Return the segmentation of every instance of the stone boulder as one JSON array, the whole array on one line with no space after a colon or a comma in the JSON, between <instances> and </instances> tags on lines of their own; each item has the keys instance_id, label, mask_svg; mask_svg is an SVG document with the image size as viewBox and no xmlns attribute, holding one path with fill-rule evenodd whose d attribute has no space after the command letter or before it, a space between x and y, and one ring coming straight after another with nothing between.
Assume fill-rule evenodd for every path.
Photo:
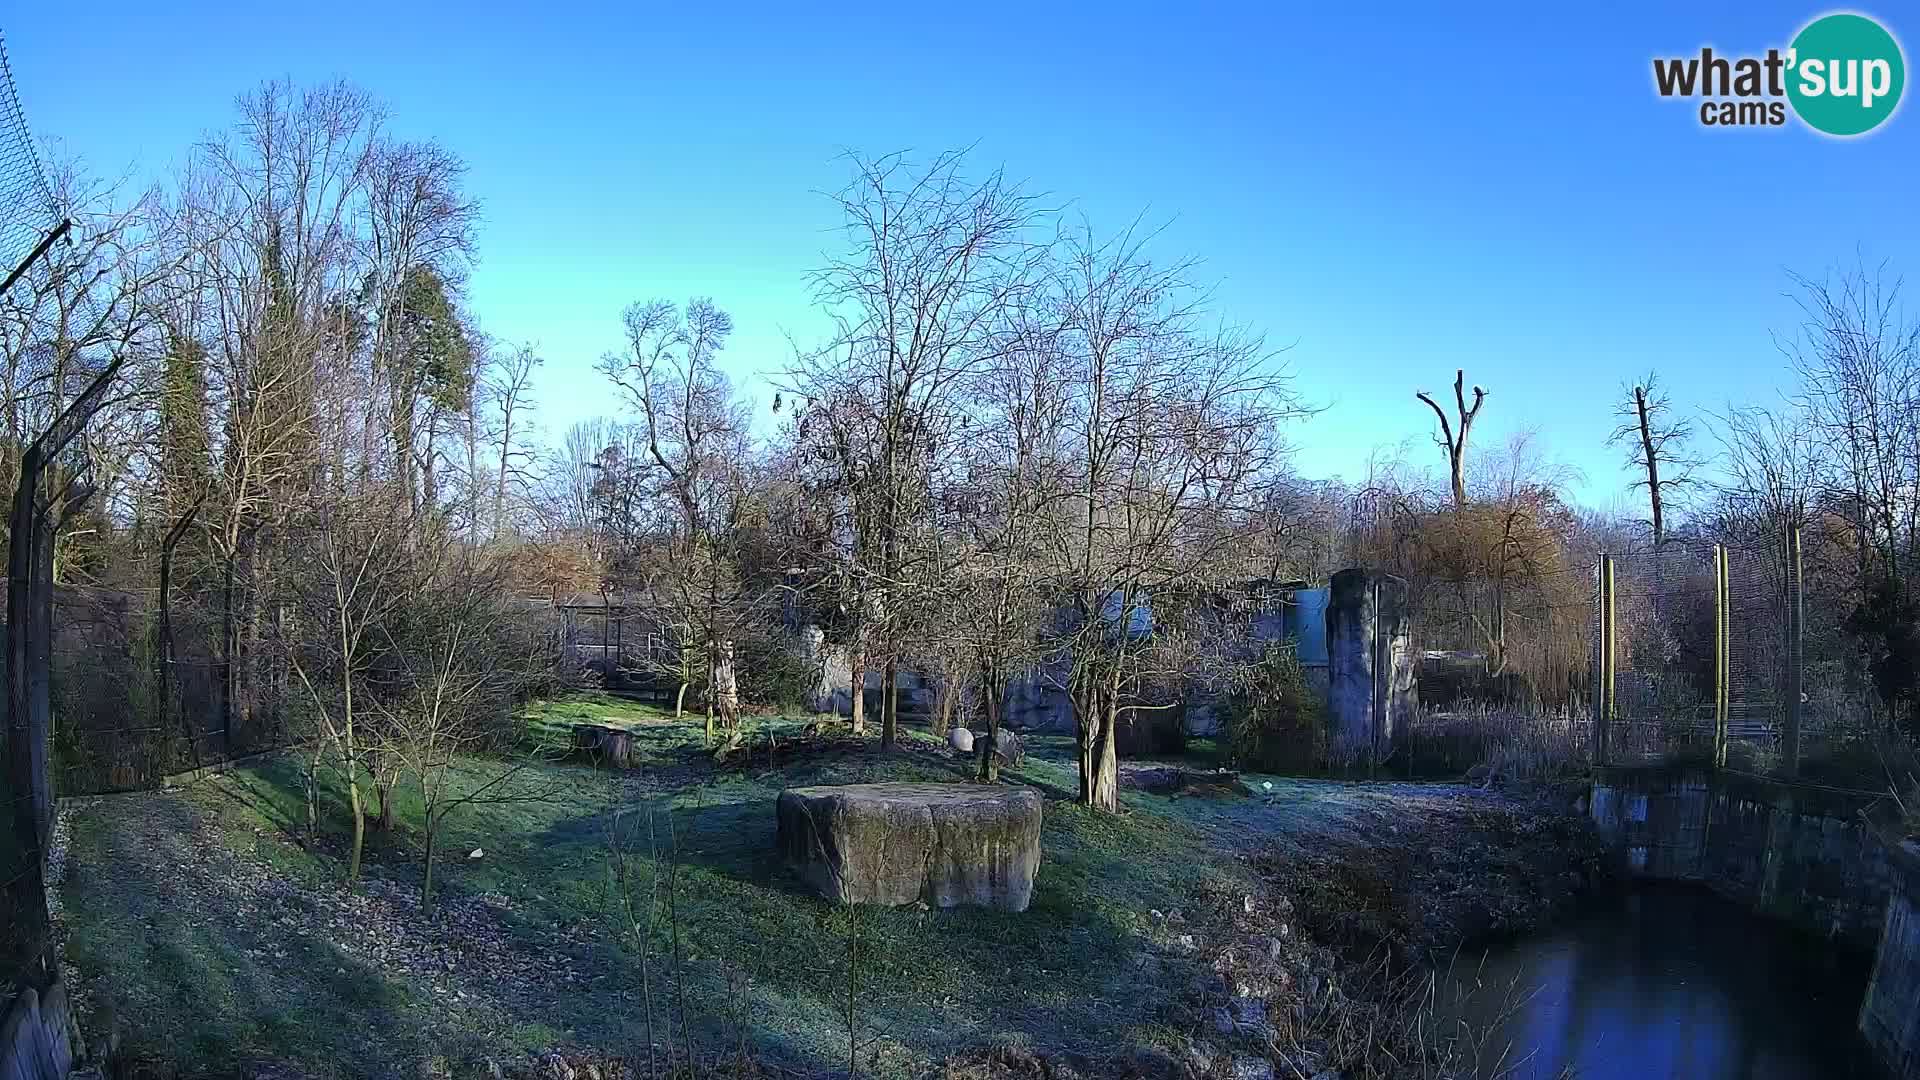
<instances>
[{"instance_id":1,"label":"stone boulder","mask_svg":"<svg viewBox=\"0 0 1920 1080\"><path fill-rule=\"evenodd\" d=\"M787 789L780 794L777 805L778 845L784 857L814 889L833 901L898 906L921 901L943 909L966 904L1017 912L1027 908L1040 858L1042 797L1033 789L973 784L878 783Z\"/></svg>"},{"instance_id":2,"label":"stone boulder","mask_svg":"<svg viewBox=\"0 0 1920 1080\"><path fill-rule=\"evenodd\" d=\"M995 740L996 755L1002 764L1018 766L1024 758L1024 744L1020 736L1004 727L1000 727L996 733Z\"/></svg>"},{"instance_id":3,"label":"stone boulder","mask_svg":"<svg viewBox=\"0 0 1920 1080\"><path fill-rule=\"evenodd\" d=\"M948 739L950 747L957 752L964 754L972 753L974 749L974 738L972 733L969 729L962 727L955 727L949 734Z\"/></svg>"}]
</instances>

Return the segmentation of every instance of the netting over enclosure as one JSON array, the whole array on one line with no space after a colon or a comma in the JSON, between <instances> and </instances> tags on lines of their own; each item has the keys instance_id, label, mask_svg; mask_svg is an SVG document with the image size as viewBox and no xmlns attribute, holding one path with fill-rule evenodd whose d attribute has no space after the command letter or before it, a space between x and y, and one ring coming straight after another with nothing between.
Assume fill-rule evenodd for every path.
<instances>
[{"instance_id":1,"label":"netting over enclosure","mask_svg":"<svg viewBox=\"0 0 1920 1080\"><path fill-rule=\"evenodd\" d=\"M0 275L10 271L24 260L61 216L41 167L18 98L6 52L4 38L0 36Z\"/></svg>"},{"instance_id":2,"label":"netting over enclosure","mask_svg":"<svg viewBox=\"0 0 1920 1080\"><path fill-rule=\"evenodd\" d=\"M1792 684L1797 674L1795 615L1799 587L1787 541L1733 545L1674 540L1653 551L1602 556L1593 615L1593 663L1596 712L1610 718L1605 757L1616 763L1694 751L1715 754L1720 735L1769 754L1778 754L1798 693Z\"/></svg>"}]
</instances>

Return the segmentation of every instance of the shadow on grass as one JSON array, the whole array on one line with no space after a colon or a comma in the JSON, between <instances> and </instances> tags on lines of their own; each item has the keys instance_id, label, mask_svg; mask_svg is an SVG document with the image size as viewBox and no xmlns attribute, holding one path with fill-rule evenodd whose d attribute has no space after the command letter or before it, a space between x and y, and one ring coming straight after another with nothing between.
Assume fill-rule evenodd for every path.
<instances>
[{"instance_id":1,"label":"shadow on grass","mask_svg":"<svg viewBox=\"0 0 1920 1080\"><path fill-rule=\"evenodd\" d=\"M844 1062L847 995L852 985L863 1035L892 1033L922 1051L939 1053L1012 1032L1053 1047L1108 1048L1118 1032L1150 1020L1152 1003L1125 991L1134 956L1144 947L1144 912L1183 897L1196 875L1189 838L1164 821L1122 821L1063 804L1049 805L1043 831L1044 857L1029 910L1017 914L968 907L944 911L839 907L812 893L776 856L774 807L779 786L748 777L709 786L693 796L658 799L555 822L535 846L550 850L618 844L632 855L636 893L657 889L657 904L676 909L689 987L706 1012L725 1015L739 1005L728 997L749 988L752 1042L810 1051L798 1064L825 1068ZM879 759L889 779L930 779L952 770L915 761ZM791 786L831 780L857 782L866 770L845 760L810 776L787 776ZM662 925L652 937L656 966L672 955L671 927ZM633 980L638 950L623 954Z\"/></svg>"},{"instance_id":2,"label":"shadow on grass","mask_svg":"<svg viewBox=\"0 0 1920 1080\"><path fill-rule=\"evenodd\" d=\"M288 874L337 875L346 806L336 783L321 788L319 850L302 852L279 840L305 831L301 763L280 758L223 778L233 790L148 797L163 816L146 825L98 821L71 865L88 928L82 971L105 971L120 1014L151 1030L154 1052L207 1067L263 1055L337 1065L342 1076L436 1054L573 1044L644 1054L643 963L655 994L664 992L677 954L691 1038L706 1052L731 1051L742 1043L774 1064L816 1071L845 1070L849 989L861 1042L892 1040L929 1057L1007 1037L1048 1048L1089 1052L1108 1049L1155 1022L1160 995L1142 989L1131 961L1148 945L1146 911L1178 906L1221 867L1199 856L1205 841L1192 826L1163 814L1102 815L1070 803L1071 768L1039 755L1001 774L1007 782L1029 781L1060 799L1045 807L1042 863L1028 912L843 908L811 894L775 855L774 803L781 787L895 780L952 782L971 778L971 760L949 755L921 732L885 754L870 739L839 752L787 758L775 769L714 767L696 725L641 727L635 739L650 765L630 772L597 771L581 763L535 765L535 778L554 787L552 799L465 809L447 821L436 878L443 904L505 898L487 910L520 959L535 958L555 973L546 991L489 1028L499 1002L463 1018L410 976L372 971L317 939L296 941L235 901L167 905L158 900L192 851L169 837L192 827L193 803L212 815L228 844L247 844ZM418 797L403 789L394 832L369 835L368 874L419 886ZM661 915L644 949L625 932L610 852L616 843L630 852L635 904L644 913L649 892ZM785 739L805 721L755 721ZM460 765L477 778L502 763L477 758Z\"/></svg>"},{"instance_id":3,"label":"shadow on grass","mask_svg":"<svg viewBox=\"0 0 1920 1080\"><path fill-rule=\"evenodd\" d=\"M67 955L81 973L99 1025L108 1014L123 1020L123 1049L139 1073L163 1075L223 1075L250 1058L290 1059L329 1063L332 1076L370 1075L425 1051L417 1027L407 1017L411 994L377 970L305 935L288 935L260 910L235 910L220 874L186 840L196 828L193 810L177 800L131 796L77 810L63 891L68 926ZM341 1058L342 1047L362 1048L353 1058Z\"/></svg>"}]
</instances>

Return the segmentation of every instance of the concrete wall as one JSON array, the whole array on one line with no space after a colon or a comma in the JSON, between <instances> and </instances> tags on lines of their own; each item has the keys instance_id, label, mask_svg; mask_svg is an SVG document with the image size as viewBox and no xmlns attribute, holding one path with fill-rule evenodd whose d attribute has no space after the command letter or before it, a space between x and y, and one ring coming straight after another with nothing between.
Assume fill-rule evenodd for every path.
<instances>
[{"instance_id":1,"label":"concrete wall","mask_svg":"<svg viewBox=\"0 0 1920 1080\"><path fill-rule=\"evenodd\" d=\"M1754 910L1864 950L1876 947L1896 874L1884 847L1859 817L1871 799L1821 788L1786 784L1721 772L1623 768L1600 770L1590 791L1589 812L1598 829L1624 847L1633 873L1650 878L1699 882Z\"/></svg>"},{"instance_id":2,"label":"concrete wall","mask_svg":"<svg viewBox=\"0 0 1920 1080\"><path fill-rule=\"evenodd\" d=\"M1823 788L1779 783L1722 772L1621 768L1600 771L1591 789L1589 809L1597 828L1624 845L1633 872L1646 877L1699 882L1750 908L1855 947L1875 950L1874 971L1857 1021L1861 1036L1896 1080L1920 1080L1920 846L1910 840L1890 847L1861 817L1873 798Z\"/></svg>"},{"instance_id":3,"label":"concrete wall","mask_svg":"<svg viewBox=\"0 0 1920 1080\"><path fill-rule=\"evenodd\" d=\"M1920 907L1915 906L1920 894L1920 847L1909 841L1887 852L1895 872L1872 976L1859 1016L1860 1034L1896 1080L1920 1080Z\"/></svg>"},{"instance_id":4,"label":"concrete wall","mask_svg":"<svg viewBox=\"0 0 1920 1080\"><path fill-rule=\"evenodd\" d=\"M1338 768L1358 766L1389 755L1394 740L1410 720L1415 706L1413 657L1407 622L1406 586L1400 579L1351 568L1332 575L1325 622L1328 657L1328 764Z\"/></svg>"}]
</instances>

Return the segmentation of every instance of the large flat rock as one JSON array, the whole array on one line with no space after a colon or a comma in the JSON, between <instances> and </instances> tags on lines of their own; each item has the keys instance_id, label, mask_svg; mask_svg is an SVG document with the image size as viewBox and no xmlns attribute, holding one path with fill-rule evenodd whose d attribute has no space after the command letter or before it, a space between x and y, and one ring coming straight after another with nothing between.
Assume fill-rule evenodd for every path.
<instances>
[{"instance_id":1,"label":"large flat rock","mask_svg":"<svg viewBox=\"0 0 1920 1080\"><path fill-rule=\"evenodd\" d=\"M969 904L1022 912L1029 904L1040 855L1042 797L1033 789L969 784L882 783L787 789L778 797L778 846L785 857L820 894L837 901L895 906L921 901L943 908Z\"/></svg>"}]
</instances>

